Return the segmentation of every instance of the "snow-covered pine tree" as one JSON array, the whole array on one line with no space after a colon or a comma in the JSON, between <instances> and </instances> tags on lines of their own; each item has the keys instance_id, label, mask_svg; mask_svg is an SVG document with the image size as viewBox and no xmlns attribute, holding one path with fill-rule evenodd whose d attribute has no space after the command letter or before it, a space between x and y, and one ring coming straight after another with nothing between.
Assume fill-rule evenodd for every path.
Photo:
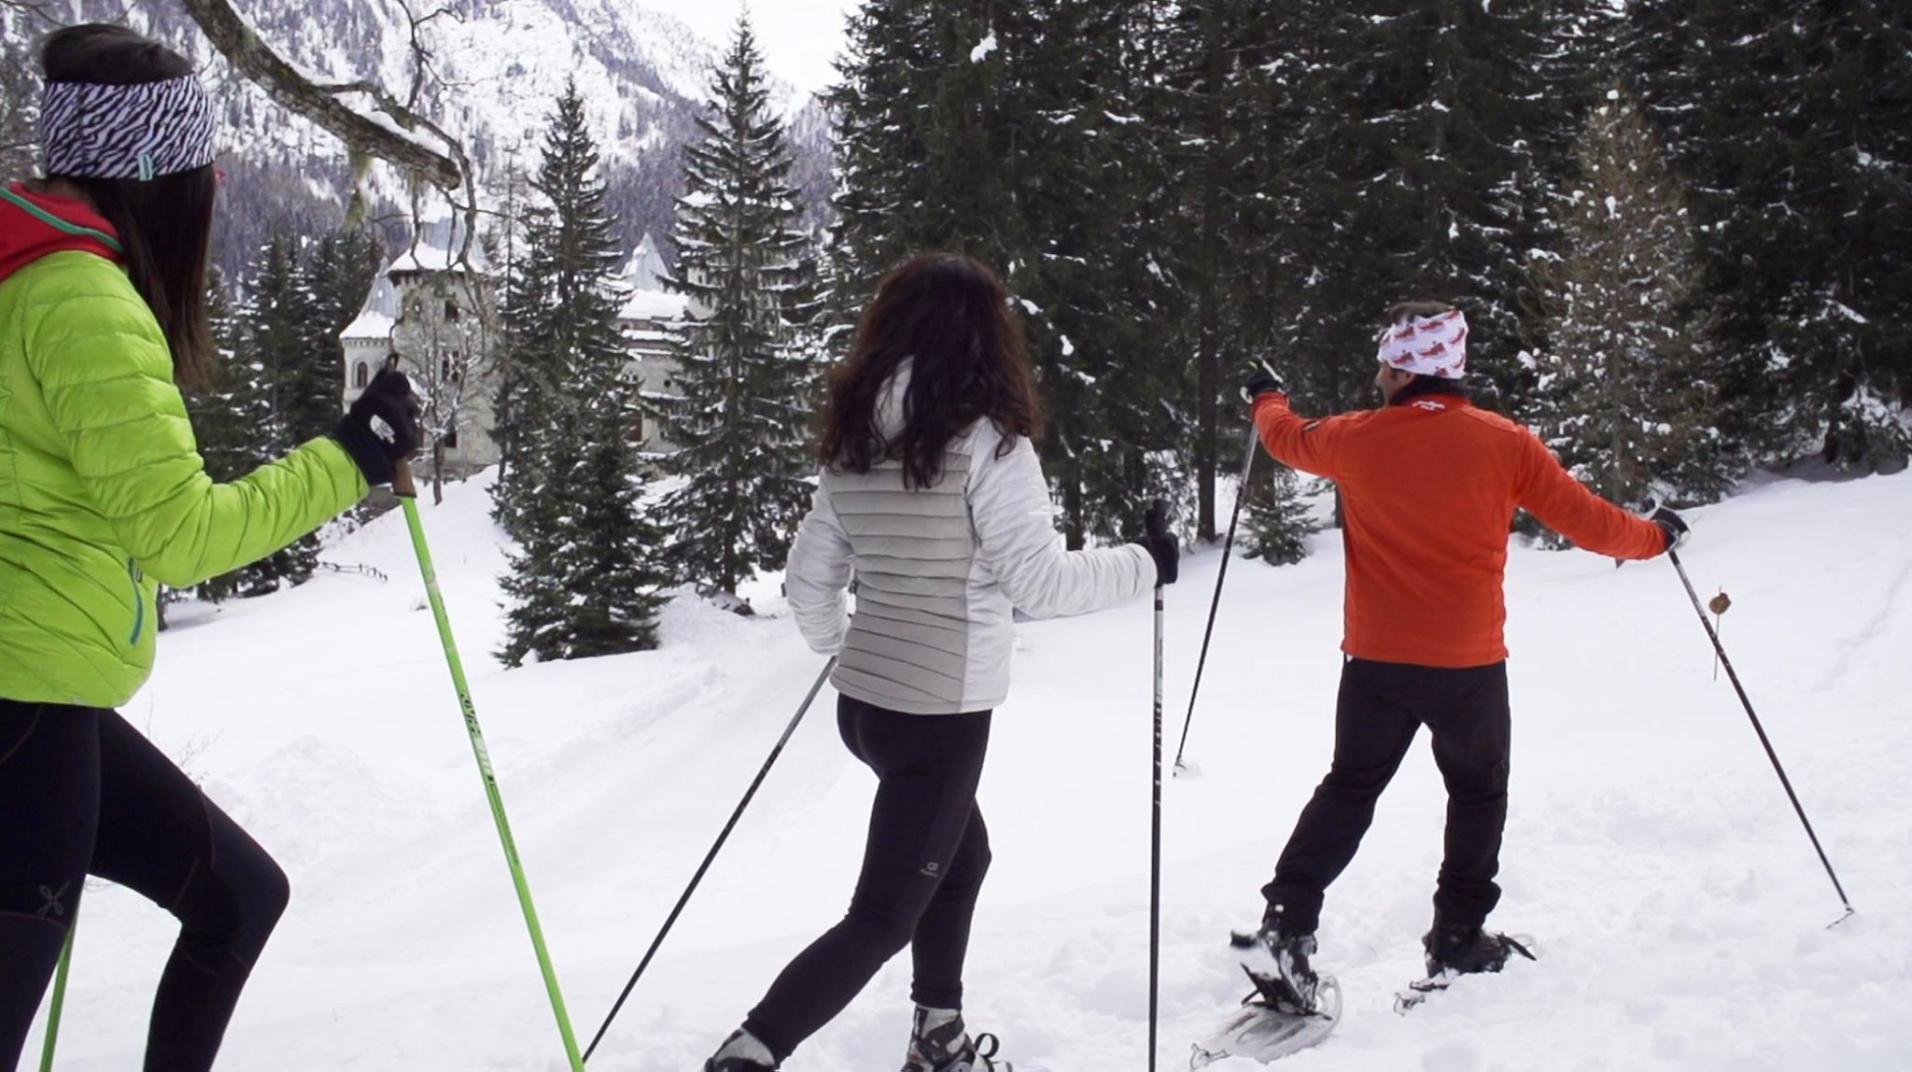
<instances>
[{"instance_id":1,"label":"snow-covered pine tree","mask_svg":"<svg viewBox=\"0 0 1912 1072\"><path fill-rule=\"evenodd\" d=\"M498 346L493 358L495 378L491 435L499 449L500 461L493 489L493 518L502 521L513 513L520 448L525 435L520 396L527 390L526 367L520 362L528 331L535 326L548 303L541 279L530 277L527 244L528 229L549 213L544 207L533 204L530 180L518 163L514 150L504 178L499 220L487 237L486 248L503 276L498 314Z\"/></svg>"},{"instance_id":2,"label":"snow-covered pine tree","mask_svg":"<svg viewBox=\"0 0 1912 1072\"><path fill-rule=\"evenodd\" d=\"M240 365L257 370L259 396L243 398L241 405L258 420L250 443L259 464L281 456L303 441L299 434L318 435L327 433L337 421L340 377L326 381L321 395L312 367L317 366L312 292L301 265L297 242L289 233L272 232L254 262L251 287L241 317L243 332ZM236 594L248 597L276 592L283 583L302 585L316 571L319 545L316 535L308 535L282 550L241 570ZM232 387L249 395L254 386L240 381ZM322 411L331 418L317 428Z\"/></svg>"},{"instance_id":3,"label":"snow-covered pine tree","mask_svg":"<svg viewBox=\"0 0 1912 1072\"><path fill-rule=\"evenodd\" d=\"M1529 251L1551 245L1552 185L1571 173L1573 138L1593 91L1562 71L1563 27L1592 16L1586 0L1400 3L1358 8L1326 0L1306 0L1287 7L1281 58L1292 115L1280 191L1281 246L1304 257L1292 277L1298 285L1272 296L1286 307L1277 327L1275 352L1290 356L1293 383L1308 408L1336 411L1373 401L1368 364L1380 313L1394 301L1422 298L1455 301L1473 323L1469 364L1482 379L1512 393L1526 384L1517 356L1530 317L1524 306Z\"/></svg>"},{"instance_id":4,"label":"snow-covered pine tree","mask_svg":"<svg viewBox=\"0 0 1912 1072\"><path fill-rule=\"evenodd\" d=\"M264 393L260 368L243 362L244 330L234 309L223 272L215 266L208 271L208 322L219 353L207 390L182 392L197 447L211 479L222 482L238 479L267 460L254 440L262 430ZM217 603L236 594L241 577L237 571L208 580L192 590L198 598Z\"/></svg>"},{"instance_id":5,"label":"snow-covered pine tree","mask_svg":"<svg viewBox=\"0 0 1912 1072\"><path fill-rule=\"evenodd\" d=\"M945 249L973 254L1001 271L1023 317L1051 425L1040 451L1061 503L1063 528L1071 544L1131 532L1138 502L1170 472L1186 470L1182 367L1170 273L1152 257L1178 193L1167 181L1160 126L1149 121L1144 99L1155 73L1157 4L1147 0L1085 4L1063 0L981 6L959 0L876 0L853 17L842 82L831 94L839 152L838 224L831 249L835 321L844 326L873 294L877 278L909 254Z\"/></svg>"},{"instance_id":6,"label":"snow-covered pine tree","mask_svg":"<svg viewBox=\"0 0 1912 1072\"><path fill-rule=\"evenodd\" d=\"M816 316L815 263L799 221L797 194L786 182L791 163L782 124L771 109L761 54L747 17L739 21L723 63L714 71L701 142L685 149L685 187L672 237L678 262L665 287L689 298L690 311L674 329L675 394L649 399L664 438L676 446L660 465L684 482L663 501L672 562L682 578L709 592L735 597L738 586L759 571L781 569L813 489L814 462L806 449L818 359L801 328Z\"/></svg>"},{"instance_id":7,"label":"snow-covered pine tree","mask_svg":"<svg viewBox=\"0 0 1912 1072\"><path fill-rule=\"evenodd\" d=\"M340 335L363 306L382 262L379 245L368 231L340 230L324 234L307 247L301 277L305 304L307 349L289 370L280 397L289 436L295 444L331 432L342 412L341 392L344 381L344 350Z\"/></svg>"},{"instance_id":8,"label":"snow-covered pine tree","mask_svg":"<svg viewBox=\"0 0 1912 1072\"><path fill-rule=\"evenodd\" d=\"M1150 82L1159 75L1152 4L1135 0L1091 4L1046 0L1024 6L1015 20L999 13L993 28L1002 69L997 121L1008 207L1021 217L1007 262L1012 292L1025 301L1032 353L1049 412L1051 428L1042 446L1046 471L1060 494L1064 532L1073 545L1139 536L1141 505L1168 487L1186 484L1193 431L1172 279L1154 256L1171 234L1170 215L1181 196L1172 187L1163 129L1147 120Z\"/></svg>"},{"instance_id":9,"label":"snow-covered pine tree","mask_svg":"<svg viewBox=\"0 0 1912 1072\"><path fill-rule=\"evenodd\" d=\"M1294 470L1279 464L1271 464L1271 474L1254 480L1237 494L1250 495L1244 508L1247 533L1245 557L1261 560L1271 566L1298 563L1308 555L1307 537L1320 529L1304 496L1304 482Z\"/></svg>"},{"instance_id":10,"label":"snow-covered pine tree","mask_svg":"<svg viewBox=\"0 0 1912 1072\"><path fill-rule=\"evenodd\" d=\"M1709 295L1719 303L1720 382L1729 408L1728 435L1754 445L1765 462L1788 462L1814 452L1833 464L1864 470L1902 466L1908 451L1905 406L1912 401L1912 198L1905 193L1912 166L1912 62L1904 4L1898 0L1862 0L1803 6L1779 0L1639 0L1629 5L1625 53L1630 78L1663 136L1674 167L1689 179Z\"/></svg>"},{"instance_id":11,"label":"snow-covered pine tree","mask_svg":"<svg viewBox=\"0 0 1912 1072\"><path fill-rule=\"evenodd\" d=\"M551 211L527 236L527 294L545 296L513 330L521 370L531 371L517 416L538 418L521 429L519 461L513 479L520 486L505 523L518 544L501 585L511 598L506 646L500 654L508 665L645 650L656 646L655 619L669 577L661 566L659 529L642 501L643 483L633 434L640 409L617 319L619 298L614 282L619 257L614 220L607 214L597 149L586 128L582 99L573 83L560 98L547 133L537 187Z\"/></svg>"},{"instance_id":12,"label":"snow-covered pine tree","mask_svg":"<svg viewBox=\"0 0 1912 1072\"><path fill-rule=\"evenodd\" d=\"M1151 250L1178 285L1175 346L1192 360L1186 395L1194 426L1189 435L1197 484L1198 535L1211 540L1218 536L1215 500L1219 475L1238 471L1234 414L1240 411L1234 383L1245 356L1265 356L1284 292L1292 291L1299 274L1283 255L1283 238L1294 230L1279 210L1287 172L1281 156L1294 136L1285 82L1295 77L1289 16L1261 10L1247 0L1188 0L1175 6L1161 19L1159 76L1152 80L1151 121L1160 126L1170 199L1161 211L1169 236Z\"/></svg>"},{"instance_id":13,"label":"snow-covered pine tree","mask_svg":"<svg viewBox=\"0 0 1912 1072\"><path fill-rule=\"evenodd\" d=\"M1580 175L1567 200L1562 255L1536 268L1549 318L1546 347L1533 357L1538 382L1523 411L1532 426L1578 477L1612 502L1639 502L1659 483L1669 484L1682 502L1710 502L1726 490L1743 464L1720 433L1721 406L1714 378L1715 353L1705 333L1710 315L1701 298L1695 222L1686 207L1684 187L1668 166L1632 94L1617 86L1591 115L1580 145Z\"/></svg>"}]
</instances>

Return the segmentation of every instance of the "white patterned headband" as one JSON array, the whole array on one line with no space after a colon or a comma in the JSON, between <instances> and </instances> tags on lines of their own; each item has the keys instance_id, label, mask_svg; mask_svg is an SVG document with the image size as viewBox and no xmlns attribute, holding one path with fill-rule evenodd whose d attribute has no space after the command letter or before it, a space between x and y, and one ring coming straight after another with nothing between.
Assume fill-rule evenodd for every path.
<instances>
[{"instance_id":1,"label":"white patterned headband","mask_svg":"<svg viewBox=\"0 0 1912 1072\"><path fill-rule=\"evenodd\" d=\"M46 84L40 120L43 170L50 176L149 181L155 177L195 170L214 162L217 126L211 101L195 77L187 76L164 81L126 85L52 81Z\"/></svg>"},{"instance_id":2,"label":"white patterned headband","mask_svg":"<svg viewBox=\"0 0 1912 1072\"><path fill-rule=\"evenodd\" d=\"M1421 375L1453 380L1461 379L1466 372L1468 324L1462 311L1453 310L1430 317L1412 316L1399 321L1381 335L1378 361L1393 368Z\"/></svg>"}]
</instances>

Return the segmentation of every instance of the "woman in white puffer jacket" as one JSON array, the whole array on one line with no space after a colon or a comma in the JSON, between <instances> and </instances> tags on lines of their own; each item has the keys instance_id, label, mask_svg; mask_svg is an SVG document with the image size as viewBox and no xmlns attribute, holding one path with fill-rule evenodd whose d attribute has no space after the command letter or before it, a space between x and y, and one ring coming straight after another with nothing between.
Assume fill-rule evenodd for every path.
<instances>
[{"instance_id":1,"label":"woman in white puffer jacket","mask_svg":"<svg viewBox=\"0 0 1912 1072\"><path fill-rule=\"evenodd\" d=\"M706 1072L768 1072L850 1003L887 960L907 946L913 948L915 1019L905 1067L910 1072L998 1069L992 1036L969 1037L961 1015L963 964L974 906L990 861L987 831L974 799L986 750L991 711L1007 697L1015 612L1036 618L1086 613L1122 602L1175 577L1178 549L1171 538L1110 549L1069 552L1054 527L1052 502L1033 446L1041 421L1022 329L1003 285L987 267L967 256L940 253L911 260L888 276L862 319L853 352L832 374L825 420L820 486L790 558L786 585L790 602L810 647L838 658L839 728L850 751L880 777L862 872L847 916L796 958L706 1067ZM855 577L856 612L845 609Z\"/></svg>"}]
</instances>

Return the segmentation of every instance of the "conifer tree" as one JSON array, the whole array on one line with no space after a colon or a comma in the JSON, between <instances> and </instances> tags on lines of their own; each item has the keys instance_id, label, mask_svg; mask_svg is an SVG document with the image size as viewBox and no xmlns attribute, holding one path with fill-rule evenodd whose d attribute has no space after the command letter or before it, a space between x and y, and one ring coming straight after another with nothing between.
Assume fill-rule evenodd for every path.
<instances>
[{"instance_id":1,"label":"conifer tree","mask_svg":"<svg viewBox=\"0 0 1912 1072\"><path fill-rule=\"evenodd\" d=\"M197 447L210 478L221 483L237 479L254 469L263 459L255 438L263 431L262 394L258 367L241 363L245 340L239 316L235 313L223 272L215 266L209 270L207 305L209 324L218 354L207 390L185 392L183 396ZM240 576L237 571L207 580L192 591L198 598L217 603L237 593Z\"/></svg>"},{"instance_id":2,"label":"conifer tree","mask_svg":"<svg viewBox=\"0 0 1912 1072\"><path fill-rule=\"evenodd\" d=\"M267 240L254 263L252 285L241 319L243 330L239 364L244 371L230 386L238 393L236 403L253 423L248 445L255 460L244 471L286 454L301 441L300 434L317 435L328 432L337 419L340 377L325 381L323 395L312 372L315 354L313 297L301 266L297 244L289 234L275 231ZM308 535L270 556L239 571L236 594L249 597L278 591L282 584L302 585L316 571L319 545L316 535ZM320 427L322 401L331 418Z\"/></svg>"},{"instance_id":3,"label":"conifer tree","mask_svg":"<svg viewBox=\"0 0 1912 1072\"><path fill-rule=\"evenodd\" d=\"M688 298L690 311L675 331L676 394L651 401L664 437L677 448L661 462L665 472L685 480L664 502L672 561L682 577L713 593L735 596L739 585L760 570L781 570L813 488L814 462L806 450L818 362L805 327L816 315L816 270L809 240L801 230L797 192L786 183L792 162L782 123L771 110L762 58L747 17L739 22L729 50L713 77L707 115L699 120L703 141L685 150L685 185L673 237L679 260L665 287Z\"/></svg>"},{"instance_id":4,"label":"conifer tree","mask_svg":"<svg viewBox=\"0 0 1912 1072\"><path fill-rule=\"evenodd\" d=\"M1632 95L1616 87L1592 116L1581 142L1579 179L1568 200L1562 256L1537 272L1547 297L1548 345L1535 357L1536 389L1525 411L1534 428L1575 474L1605 498L1621 503L1642 501L1658 484L1669 484L1683 501L1711 501L1724 491L1736 475L1734 458L1719 428L1722 410L1713 377L1716 352L1705 335L1708 317L1701 300L1695 224L1686 207L1683 185L1670 170Z\"/></svg>"},{"instance_id":5,"label":"conifer tree","mask_svg":"<svg viewBox=\"0 0 1912 1072\"><path fill-rule=\"evenodd\" d=\"M619 334L615 221L607 214L596 146L586 129L581 96L572 84L560 98L547 133L536 189L549 202L549 214L527 232L525 294L543 299L510 303L519 370L526 372L514 419L521 420L518 463L512 477L516 490L502 519L518 544L501 585L514 602L508 613L508 639L501 656L508 665L629 652L656 647L655 618L668 577L660 566L661 535L644 500L635 431L639 413L636 382L627 373L628 357Z\"/></svg>"},{"instance_id":6,"label":"conifer tree","mask_svg":"<svg viewBox=\"0 0 1912 1072\"><path fill-rule=\"evenodd\" d=\"M1912 401L1912 198L1905 193L1912 165L1912 62L1903 2L1859 0L1803 6L1778 0L1640 0L1629 5L1624 53L1630 80L1638 89L1676 167L1689 181L1708 293L1719 302L1717 379L1729 405L1727 435L1755 446L1763 461L1786 462L1810 452L1845 468L1890 469L1903 464L1909 447L1903 407Z\"/></svg>"},{"instance_id":7,"label":"conifer tree","mask_svg":"<svg viewBox=\"0 0 1912 1072\"><path fill-rule=\"evenodd\" d=\"M1237 492L1250 496L1244 508L1247 532L1246 557L1258 559L1271 566L1298 563L1308 555L1307 537L1319 529L1305 497L1303 482L1295 471L1277 463L1269 476L1256 480Z\"/></svg>"}]
</instances>

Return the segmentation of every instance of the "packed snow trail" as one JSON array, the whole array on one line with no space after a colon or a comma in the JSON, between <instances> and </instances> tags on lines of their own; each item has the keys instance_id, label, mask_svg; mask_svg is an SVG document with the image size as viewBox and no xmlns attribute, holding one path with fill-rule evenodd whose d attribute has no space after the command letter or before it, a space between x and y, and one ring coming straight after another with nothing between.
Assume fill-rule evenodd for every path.
<instances>
[{"instance_id":1,"label":"packed snow trail","mask_svg":"<svg viewBox=\"0 0 1912 1072\"><path fill-rule=\"evenodd\" d=\"M1419 974L1445 799L1424 742L1403 765L1354 864L1329 894L1316 964L1340 977L1347 1013L1331 1040L1280 1065L1298 1071L1632 1069L1901 1071L1911 1066L1912 834L1902 794L1911 777L1912 473L1847 483L1768 482L1721 506L1694 512L1695 540L1682 552L1702 595L1731 592L1723 639L1860 915L1831 931L1839 906L1669 567L1515 549L1509 582L1515 748L1498 928L1539 936L1548 956L1513 975L1469 980L1406 1019L1390 1011L1395 990ZM377 567L392 580L333 574L267 600L176 608L152 684L125 711L278 856L293 880L293 904L239 1009L221 1065L234 1070L562 1069L562 1056L399 517L392 515L328 547L328 561ZM752 621L682 599L666 612L660 652L503 672L487 657L503 640L495 577L504 564L482 482L456 487L424 517L505 798L574 1017L595 1027L819 669L766 581ZM996 849L970 952L969 1020L1004 1037L1004 1057L1067 1072L1129 1072L1143 1067L1146 1032L1151 624L1147 598L1100 616L1023 625L1012 700L999 712L981 797ZM1256 891L1329 757L1340 626L1341 549L1331 532L1301 566L1233 565L1188 753L1205 774L1166 783L1162 1068L1185 1067L1189 1046L1246 992L1225 940L1260 914ZM842 751L827 690L777 765L591 1066L596 1072L677 1072L698 1067L790 956L841 915L853 883L874 779ZM166 915L130 893L100 885L87 895L58 1068L94 1072L134 1067L152 990L174 934ZM899 1065L908 1031L907 958L899 958L855 1005L787 1064L788 1072L869 1072ZM1190 680L1219 555L1191 557L1169 595L1169 710Z\"/></svg>"}]
</instances>

